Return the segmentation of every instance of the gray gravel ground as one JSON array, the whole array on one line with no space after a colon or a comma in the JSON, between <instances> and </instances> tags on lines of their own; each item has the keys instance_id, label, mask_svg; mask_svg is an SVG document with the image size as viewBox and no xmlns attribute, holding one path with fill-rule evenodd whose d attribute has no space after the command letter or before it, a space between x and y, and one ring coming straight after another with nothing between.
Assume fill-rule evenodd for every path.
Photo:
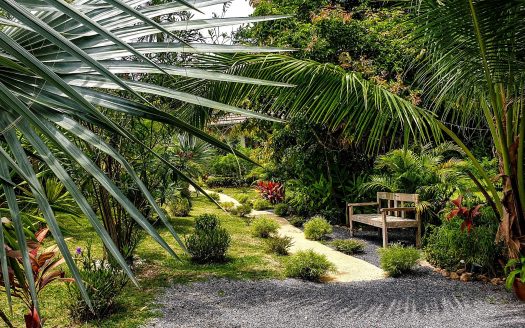
<instances>
[{"instance_id":1,"label":"gray gravel ground","mask_svg":"<svg viewBox=\"0 0 525 328\"><path fill-rule=\"evenodd\" d=\"M478 328L491 327L512 328L525 327L525 304L518 302L511 293L507 293L500 287L479 283L463 283L447 280L427 270L422 270L418 274L403 278L366 282L317 284L291 279L286 280L246 281L213 280L185 285L176 285L166 291L159 301L163 317L150 322L147 327L216 328L235 327L309 328L326 327L437 327L474 327Z\"/></svg>"},{"instance_id":2,"label":"gray gravel ground","mask_svg":"<svg viewBox=\"0 0 525 328\"><path fill-rule=\"evenodd\" d=\"M354 232L354 238L363 242L365 246L363 253L353 254L352 256L363 260L377 266L380 266L379 261L379 257L377 252L378 248L382 247L382 238L377 231L371 230L363 230ZM391 229L388 234L389 238L389 242L398 242L407 245L415 245L415 233L413 229ZM333 226L333 232L329 237L332 239L347 239L351 238L348 228L341 226ZM327 246L331 246L328 242Z\"/></svg>"},{"instance_id":3,"label":"gray gravel ground","mask_svg":"<svg viewBox=\"0 0 525 328\"><path fill-rule=\"evenodd\" d=\"M154 328L242 328L247 327L295 328L382 327L389 328L406 327L445 328L468 327L483 328L487 327L516 328L525 328L525 303L519 303L512 294L505 291L503 287L477 282L463 283L446 279L426 268L420 268L413 274L406 277L364 282L318 284L291 279L283 280L243 281L218 280L174 286L168 289L157 300L163 317L151 321L146 327ZM375 231L360 231L354 236L365 243L365 252L354 256L379 266L377 250L381 245L381 239ZM391 241L413 245L413 231L393 230L389 235ZM335 227L330 239L349 238L348 230L343 227Z\"/></svg>"}]
</instances>

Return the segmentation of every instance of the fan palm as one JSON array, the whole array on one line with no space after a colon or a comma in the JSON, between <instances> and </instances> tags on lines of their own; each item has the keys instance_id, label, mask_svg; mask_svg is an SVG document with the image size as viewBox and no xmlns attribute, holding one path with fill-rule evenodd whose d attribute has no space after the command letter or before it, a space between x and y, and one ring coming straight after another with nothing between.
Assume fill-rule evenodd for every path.
<instances>
[{"instance_id":1,"label":"fan palm","mask_svg":"<svg viewBox=\"0 0 525 328\"><path fill-rule=\"evenodd\" d=\"M283 18L269 17L210 19L176 22L162 22L162 16L179 11L201 8L224 2L220 0L173 1L150 6L146 0L77 0L70 3L60 0L2 0L0 6L7 18L1 18L0 45L0 131L3 136L0 140L0 180L16 234L17 248L21 251L24 270L34 305L38 306L20 210L17 200L19 192L16 187L19 182L26 182L86 302L90 304L79 273L69 252L45 191L28 159L25 147L29 147L62 183L101 238L108 251L136 284L136 280L83 194L70 176L61 158L65 155L94 178L129 214L146 231L171 255L176 256L174 250L156 231L148 221L101 170L77 145L81 142L111 156L124 168L181 247L182 243L162 211L128 162L115 149L85 126L95 126L121 136L151 152L140 140L104 115L100 108L119 112L172 125L217 147L230 151L229 147L198 129L156 108L143 97L144 93L253 117L276 120L268 116L250 112L203 98L193 94L157 86L135 79L141 74L166 74L174 78L189 78L279 86L288 85L186 67L177 67L158 64L151 60L151 54L166 53L203 53L270 52L278 49L229 45L193 44L182 42L138 42L142 37L157 33L165 33L179 40L172 32ZM7 298L11 302L5 247L0 247L1 275L5 283ZM201 189L162 157L152 153L160 160L196 188ZM118 96L109 90L120 90L126 94L126 98ZM0 223L0 245L4 245L3 227ZM58 149L61 153L60 158L52 149ZM133 58L124 62L123 57Z\"/></svg>"},{"instance_id":2,"label":"fan palm","mask_svg":"<svg viewBox=\"0 0 525 328\"><path fill-rule=\"evenodd\" d=\"M481 178L479 186L501 219L498 236L506 242L510 256L516 257L520 251L525 251L525 193L524 154L525 122L523 92L525 81L525 68L523 57L525 50L525 3L520 1L476 0L418 0L413 8L417 27L413 34L424 46L418 59L418 86L423 88L425 96L433 100L421 108L364 79L357 73L344 71L336 66L270 55L265 62L258 58L248 58L243 55L232 58L213 56L209 61L216 69L235 62L235 67L226 69L243 75L262 78L271 76L297 85L298 93L282 90L271 100L266 101L269 111L281 112L286 116L300 115L337 129L343 127L354 140L366 140L369 146L378 146L386 136L403 137L399 132L404 127L405 136L436 137L440 140L444 132L462 148ZM490 130L500 165L500 175L503 180L503 194L499 193L494 182L462 141L451 129L448 123L480 127ZM221 82L217 99L228 100L226 90L250 89L245 86L225 86Z\"/></svg>"},{"instance_id":3,"label":"fan palm","mask_svg":"<svg viewBox=\"0 0 525 328\"><path fill-rule=\"evenodd\" d=\"M375 167L378 173L371 176L370 181L363 184L364 190L371 190L410 193L416 193L420 195L421 202L419 210L424 211L427 219L434 219L453 194L458 191L462 194L469 193L476 187L466 181L467 176L461 172L467 163L454 157L456 155L463 155L462 149L450 142L445 142L434 147L427 145L410 149L397 149L380 156L376 160Z\"/></svg>"}]
</instances>

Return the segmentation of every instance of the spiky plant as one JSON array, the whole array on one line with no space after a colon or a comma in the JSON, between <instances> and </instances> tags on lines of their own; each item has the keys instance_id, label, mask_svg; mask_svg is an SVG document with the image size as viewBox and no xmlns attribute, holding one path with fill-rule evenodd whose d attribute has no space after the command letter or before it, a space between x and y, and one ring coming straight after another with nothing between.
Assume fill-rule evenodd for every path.
<instances>
[{"instance_id":1,"label":"spiky plant","mask_svg":"<svg viewBox=\"0 0 525 328\"><path fill-rule=\"evenodd\" d=\"M0 123L0 180L15 232L16 248L21 250L21 258L32 301L38 311L37 293L33 280L20 206L18 202L19 184L23 182L31 192L48 227L86 302L90 304L81 278L65 242L49 201L31 162L35 159L46 166L62 183L100 237L111 256L119 263L136 285L137 281L80 189L75 183L64 164L63 156L80 167L103 187L154 240L173 256L177 256L175 252L123 193L81 149L79 143L95 148L113 158L123 167L180 246L184 247L165 215L125 158L115 149L86 126L93 126L120 136L152 153L131 131L127 131L103 114L102 109L172 125L217 147L230 151L228 146L168 113L161 111L145 99L145 93L219 110L266 119L272 118L209 100L198 95L158 86L137 79L143 74L165 74L173 79L208 79L221 81L279 86L287 85L193 68L162 65L155 62L152 55L162 53L204 53L271 52L279 49L197 43L191 44L181 41L174 32L275 19L283 17L266 17L207 19L172 22L164 22L162 17L175 12L201 8L224 2L220 0L166 1L162 4L150 5L148 1L136 0L77 0L67 2L63 0L1 0L0 7L4 14L0 21ZM6 241L0 223L0 261L9 304L11 304L11 292L6 255L3 245ZM161 33L172 36L172 42L139 42L146 36ZM153 153L160 160L183 179L200 188L168 161ZM28 151L34 152L34 158L28 159Z\"/></svg>"}]
</instances>

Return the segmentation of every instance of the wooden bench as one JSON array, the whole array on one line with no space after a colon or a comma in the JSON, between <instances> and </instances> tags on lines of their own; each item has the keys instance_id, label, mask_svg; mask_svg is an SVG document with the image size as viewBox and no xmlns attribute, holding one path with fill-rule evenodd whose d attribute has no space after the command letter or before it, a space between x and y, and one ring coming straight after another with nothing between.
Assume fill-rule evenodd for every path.
<instances>
[{"instance_id":1,"label":"wooden bench","mask_svg":"<svg viewBox=\"0 0 525 328\"><path fill-rule=\"evenodd\" d=\"M347 224L350 229L351 237L353 234L353 222L357 222L382 229L383 247L388 246L388 228L417 228L416 243L417 248L421 246L421 222L420 215L416 210L419 200L418 194L407 194L399 193L377 192L377 202L357 203L347 203ZM377 207L377 214L354 214L354 207L373 206ZM407 212L414 212L412 219L407 217ZM414 207L405 207L406 202L412 203Z\"/></svg>"}]
</instances>

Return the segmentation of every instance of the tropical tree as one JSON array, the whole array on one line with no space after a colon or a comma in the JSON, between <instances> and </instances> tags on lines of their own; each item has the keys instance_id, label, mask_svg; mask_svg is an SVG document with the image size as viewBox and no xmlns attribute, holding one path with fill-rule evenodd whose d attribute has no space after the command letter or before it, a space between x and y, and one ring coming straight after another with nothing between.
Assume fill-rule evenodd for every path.
<instances>
[{"instance_id":1,"label":"tropical tree","mask_svg":"<svg viewBox=\"0 0 525 328\"><path fill-rule=\"evenodd\" d=\"M213 101L191 93L166 88L137 80L142 74L165 74L176 80L188 78L282 86L287 85L188 67L176 67L156 63L147 55L162 53L203 53L272 52L280 49L181 42L173 33L177 31L260 21L283 17L262 17L163 22L163 15L191 9L196 9L223 2L198 0L191 3L181 0L148 6L146 1L122 0L77 0L70 3L60 0L5 0L0 2L0 7L6 15L0 19L0 91L0 179L16 237L15 249L19 250L32 302L38 312L38 302L18 199L20 183L24 183L31 192L62 255L86 302L90 304L84 285L67 246L49 201L32 164L37 161L46 166L64 186L100 237L108 251L136 285L137 283L125 261L79 187L75 183L63 161L63 156L90 175L126 210L130 217L159 243L167 252L176 257L175 251L158 233L144 216L92 159L87 156L77 144L82 143L110 156L121 165L180 246L185 248L165 215L127 160L88 127L94 126L125 138L147 152L153 152L140 139L105 115L102 109L172 125L213 145L226 151L232 151L228 146L168 113L162 112L145 98L143 94L151 94L193 104L264 119L277 120L270 117ZM8 300L11 305L11 292L5 248L0 246L0 263ZM173 36L174 42L139 42L142 37L161 32ZM163 157L152 153L181 178L201 189ZM3 226L0 223L0 245L4 245ZM37 158L28 159L29 151L33 151Z\"/></svg>"},{"instance_id":2,"label":"tropical tree","mask_svg":"<svg viewBox=\"0 0 525 328\"><path fill-rule=\"evenodd\" d=\"M242 75L263 78L267 76L298 85L296 94L282 89L267 105L266 110L275 112L280 110L289 116L306 116L311 121L323 123L334 129L344 128L352 140L365 140L371 149L379 149L387 137L392 137L392 142L410 137L442 140L443 133L457 143L471 161L480 178L477 184L501 220L498 238L505 241L510 256L515 257L525 250L525 196L524 151L525 123L523 89L525 83L523 59L525 48L525 3L518 1L474 0L420 0L410 8L415 14L415 27L411 37L423 46L415 64L418 70L417 83L427 100L418 108L415 102L401 98L353 72L346 72L332 65L272 56L265 63L259 58L237 56L232 60L238 65L226 69ZM486 129L490 131L498 161L503 190L498 192L496 184L457 134L462 127ZM218 68L232 62L231 58L214 56L210 60ZM238 90L247 86L220 86L216 99L226 100L225 88Z\"/></svg>"}]
</instances>

